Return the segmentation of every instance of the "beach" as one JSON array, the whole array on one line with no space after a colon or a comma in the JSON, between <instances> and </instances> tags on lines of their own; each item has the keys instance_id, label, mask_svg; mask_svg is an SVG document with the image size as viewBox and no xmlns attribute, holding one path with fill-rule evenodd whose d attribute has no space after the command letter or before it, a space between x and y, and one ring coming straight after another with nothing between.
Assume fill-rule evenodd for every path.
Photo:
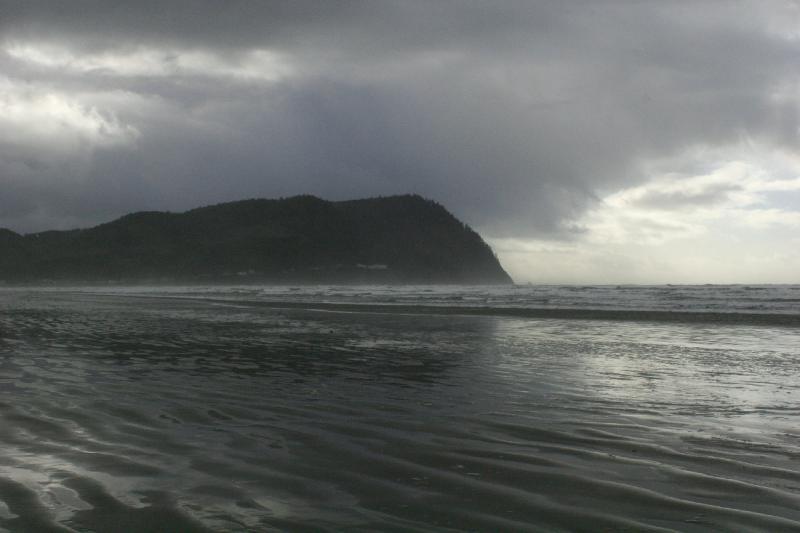
<instances>
[{"instance_id":1,"label":"beach","mask_svg":"<svg viewBox=\"0 0 800 533\"><path fill-rule=\"evenodd\" d=\"M440 287L408 290L383 288L242 287L5 289L0 292L0 529L11 531L377 531L800 531L800 334L795 287L724 291L699 288L630 289L610 287L544 290ZM688 295L703 295L703 301L687 308Z\"/></svg>"}]
</instances>

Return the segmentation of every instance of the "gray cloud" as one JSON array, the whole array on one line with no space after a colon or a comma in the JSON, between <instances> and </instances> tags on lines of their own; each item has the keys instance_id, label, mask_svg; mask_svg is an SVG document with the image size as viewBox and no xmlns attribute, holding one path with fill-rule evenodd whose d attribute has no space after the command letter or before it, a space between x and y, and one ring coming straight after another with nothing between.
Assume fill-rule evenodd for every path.
<instances>
[{"instance_id":1,"label":"gray cloud","mask_svg":"<svg viewBox=\"0 0 800 533\"><path fill-rule=\"evenodd\" d=\"M744 191L742 186L731 183L711 183L704 187L693 190L680 190L666 191L650 190L646 191L631 204L637 207L666 210L718 205L730 201L730 194Z\"/></svg>"},{"instance_id":2,"label":"gray cloud","mask_svg":"<svg viewBox=\"0 0 800 533\"><path fill-rule=\"evenodd\" d=\"M246 197L311 193L334 199L414 191L438 199L462 218L497 236L564 236L563 222L577 217L606 193L642 181L641 163L671 157L692 146L732 144L745 137L776 145L797 147L798 100L779 96L796 81L800 45L788 32L798 15L795 5L781 2L724 3L598 2L266 2L262 1L52 2L31 0L0 3L1 69L0 128L21 130L24 142L0 133L0 225L23 231L91 224L138 209L179 209ZM31 116L48 127L21 124L12 109L26 106L45 111ZM272 54L281 67L269 76L270 54L263 63L261 53Z\"/></svg>"}]
</instances>

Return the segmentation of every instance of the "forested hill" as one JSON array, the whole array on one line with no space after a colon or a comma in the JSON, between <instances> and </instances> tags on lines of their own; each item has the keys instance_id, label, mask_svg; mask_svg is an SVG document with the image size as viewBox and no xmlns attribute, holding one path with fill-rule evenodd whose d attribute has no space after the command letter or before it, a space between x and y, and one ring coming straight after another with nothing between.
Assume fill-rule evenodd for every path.
<instances>
[{"instance_id":1,"label":"forested hill","mask_svg":"<svg viewBox=\"0 0 800 533\"><path fill-rule=\"evenodd\" d=\"M203 281L465 283L512 283L490 248L479 235L438 204L414 195L336 202L326 201L309 195L275 200L247 200L199 208L184 213L138 212L90 229L46 232L22 235L0 228L0 280L9 283L44 282L180 282Z\"/></svg>"}]
</instances>

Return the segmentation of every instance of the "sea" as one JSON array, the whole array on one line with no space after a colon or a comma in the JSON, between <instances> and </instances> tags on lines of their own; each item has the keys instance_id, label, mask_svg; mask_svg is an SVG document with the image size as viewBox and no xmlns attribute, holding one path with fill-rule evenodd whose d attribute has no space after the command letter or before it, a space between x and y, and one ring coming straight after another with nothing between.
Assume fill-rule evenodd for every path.
<instances>
[{"instance_id":1,"label":"sea","mask_svg":"<svg viewBox=\"0 0 800 533\"><path fill-rule=\"evenodd\" d=\"M0 532L370 531L602 532L633 531L800 531L800 285L608 286L209 286L0 287Z\"/></svg>"}]
</instances>

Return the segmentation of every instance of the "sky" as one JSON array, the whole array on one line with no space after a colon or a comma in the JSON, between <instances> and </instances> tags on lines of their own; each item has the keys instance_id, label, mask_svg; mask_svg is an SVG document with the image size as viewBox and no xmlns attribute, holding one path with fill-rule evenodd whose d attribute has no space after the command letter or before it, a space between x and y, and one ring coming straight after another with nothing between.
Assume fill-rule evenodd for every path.
<instances>
[{"instance_id":1,"label":"sky","mask_svg":"<svg viewBox=\"0 0 800 533\"><path fill-rule=\"evenodd\" d=\"M800 283L800 1L523 0L386 0L378 1L166 0L110 1L0 0L0 225L22 233L90 226L142 209L177 211L237 199L311 194L334 200L414 192L436 200L482 234L518 283Z\"/></svg>"}]
</instances>

